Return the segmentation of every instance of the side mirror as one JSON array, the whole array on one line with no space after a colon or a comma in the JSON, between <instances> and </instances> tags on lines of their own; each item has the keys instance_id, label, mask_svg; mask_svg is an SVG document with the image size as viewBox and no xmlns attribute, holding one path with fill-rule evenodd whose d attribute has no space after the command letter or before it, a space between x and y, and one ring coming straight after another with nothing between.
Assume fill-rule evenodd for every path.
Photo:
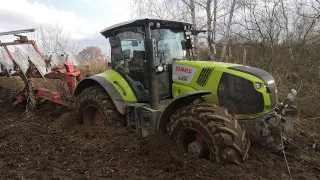
<instances>
[{"instance_id":1,"label":"side mirror","mask_svg":"<svg viewBox=\"0 0 320 180\"><path fill-rule=\"evenodd\" d=\"M121 42L120 38L118 37L110 37L109 40L111 48L111 53L114 61L119 61L124 59L124 55L122 51Z\"/></svg>"},{"instance_id":2,"label":"side mirror","mask_svg":"<svg viewBox=\"0 0 320 180\"><path fill-rule=\"evenodd\" d=\"M193 47L192 43L190 38L188 39L186 39L186 48L188 49L192 49Z\"/></svg>"},{"instance_id":3,"label":"side mirror","mask_svg":"<svg viewBox=\"0 0 320 180\"><path fill-rule=\"evenodd\" d=\"M185 50L186 50L186 42L187 41L183 40L181 42L182 49Z\"/></svg>"}]
</instances>

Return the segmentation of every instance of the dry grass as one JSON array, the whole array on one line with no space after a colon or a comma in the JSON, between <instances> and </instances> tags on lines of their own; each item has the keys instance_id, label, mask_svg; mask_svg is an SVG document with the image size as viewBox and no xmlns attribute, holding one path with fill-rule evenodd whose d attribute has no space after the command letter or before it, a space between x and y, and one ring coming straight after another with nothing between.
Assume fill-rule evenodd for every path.
<instances>
[{"instance_id":1,"label":"dry grass","mask_svg":"<svg viewBox=\"0 0 320 180\"><path fill-rule=\"evenodd\" d=\"M108 65L107 62L103 61L93 61L89 63L84 64L86 65L84 66L79 66L75 68L80 71L83 77L84 76L88 75L90 76L101 73L107 70L108 69Z\"/></svg>"}]
</instances>

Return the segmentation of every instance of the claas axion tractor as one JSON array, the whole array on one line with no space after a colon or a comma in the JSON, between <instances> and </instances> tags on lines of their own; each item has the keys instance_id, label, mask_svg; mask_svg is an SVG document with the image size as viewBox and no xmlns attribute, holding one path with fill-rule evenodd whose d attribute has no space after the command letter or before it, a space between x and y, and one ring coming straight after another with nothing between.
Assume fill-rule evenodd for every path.
<instances>
[{"instance_id":1,"label":"claas axion tractor","mask_svg":"<svg viewBox=\"0 0 320 180\"><path fill-rule=\"evenodd\" d=\"M220 164L234 163L239 164L248 158L248 151L252 143L264 146L281 145L283 135L288 139L292 137L293 123L297 114L297 109L289 103L294 100L297 93L294 88L282 102L278 102L277 90L273 76L261 69L237 64L209 61L202 61L194 60L192 40L192 36L202 31L194 31L191 23L154 19L138 19L114 25L101 31L102 35L109 40L111 51L111 58L110 69L100 74L85 78L79 83L74 93L77 99L77 107L80 123L92 126L125 126L132 131L136 132L140 137L146 137L158 131L162 131L168 133L176 143L178 147L182 148L197 158L205 158Z\"/></svg>"}]
</instances>

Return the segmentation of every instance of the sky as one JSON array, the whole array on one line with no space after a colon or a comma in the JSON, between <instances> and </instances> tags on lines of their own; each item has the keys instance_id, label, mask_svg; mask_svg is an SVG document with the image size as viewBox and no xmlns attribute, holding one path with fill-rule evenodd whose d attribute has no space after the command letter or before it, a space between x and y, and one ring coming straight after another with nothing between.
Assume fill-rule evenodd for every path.
<instances>
[{"instance_id":1,"label":"sky","mask_svg":"<svg viewBox=\"0 0 320 180\"><path fill-rule=\"evenodd\" d=\"M16 30L30 28L34 28L35 24L48 23L58 23L62 26L64 30L70 33L72 41L80 42L79 47L80 50L91 45L100 47L104 52L108 52L108 41L99 33L103 29L114 24L129 20L131 19L129 6L130 4L130 0L0 0L0 32L5 31ZM2 42L15 39L17 38L13 36L2 36L0 39Z\"/></svg>"}]
</instances>

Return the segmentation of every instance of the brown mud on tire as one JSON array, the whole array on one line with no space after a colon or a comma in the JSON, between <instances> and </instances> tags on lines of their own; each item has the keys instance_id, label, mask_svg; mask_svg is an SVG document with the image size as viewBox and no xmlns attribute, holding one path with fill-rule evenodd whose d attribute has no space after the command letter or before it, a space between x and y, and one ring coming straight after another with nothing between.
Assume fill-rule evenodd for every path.
<instances>
[{"instance_id":1,"label":"brown mud on tire","mask_svg":"<svg viewBox=\"0 0 320 180\"><path fill-rule=\"evenodd\" d=\"M179 146L183 145L180 140L184 134L183 132L191 129L195 130L201 134L204 138L208 146L210 155L209 159L214 162L218 164L225 164L232 163L239 164L245 160L248 156L248 151L250 147L250 142L247 138L245 130L241 129L241 128L236 119L234 119L232 115L228 113L227 109L213 105L205 103L201 103L187 106L180 109L172 115L170 121L167 126L167 130L169 135L173 137Z\"/></svg>"},{"instance_id":2,"label":"brown mud on tire","mask_svg":"<svg viewBox=\"0 0 320 180\"><path fill-rule=\"evenodd\" d=\"M86 115L91 107L93 107L102 114L99 114L104 118L103 126L124 126L126 122L124 116L119 113L112 101L110 97L107 93L102 87L98 86L94 86L86 89L81 92L77 97L77 105L76 105L78 113L79 119L80 124L87 122L88 121L88 117Z\"/></svg>"}]
</instances>

